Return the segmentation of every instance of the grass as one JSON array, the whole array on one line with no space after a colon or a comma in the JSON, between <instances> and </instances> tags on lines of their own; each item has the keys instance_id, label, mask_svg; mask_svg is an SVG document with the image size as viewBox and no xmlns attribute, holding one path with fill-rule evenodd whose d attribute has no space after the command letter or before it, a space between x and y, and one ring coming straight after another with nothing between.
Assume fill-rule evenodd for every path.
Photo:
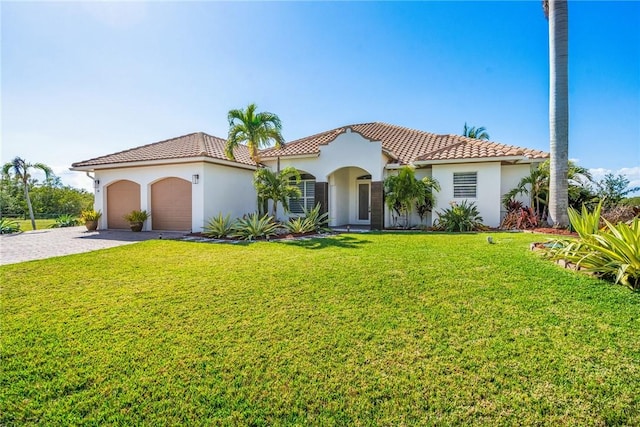
<instances>
[{"instance_id":1,"label":"grass","mask_svg":"<svg viewBox=\"0 0 640 427\"><path fill-rule=\"evenodd\" d=\"M55 224L55 219L35 219L37 230L49 228L49 226ZM20 231L32 231L33 229L30 219L17 219L15 220L20 226Z\"/></svg>"},{"instance_id":2,"label":"grass","mask_svg":"<svg viewBox=\"0 0 640 427\"><path fill-rule=\"evenodd\" d=\"M370 234L303 241L242 244L209 244L168 241L151 241L90 253L2 267L2 357L0 381L0 425L75 424L162 425L190 424L291 425L639 425L640 420L640 294L562 269L528 251L528 244L542 237L529 234L492 234L497 244L488 245L484 234Z\"/></svg>"}]
</instances>

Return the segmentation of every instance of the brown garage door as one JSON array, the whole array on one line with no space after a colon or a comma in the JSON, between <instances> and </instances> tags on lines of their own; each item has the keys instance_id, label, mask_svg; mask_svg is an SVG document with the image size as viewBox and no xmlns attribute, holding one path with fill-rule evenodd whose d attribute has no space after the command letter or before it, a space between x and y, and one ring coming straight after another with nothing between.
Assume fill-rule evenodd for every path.
<instances>
[{"instance_id":1,"label":"brown garage door","mask_svg":"<svg viewBox=\"0 0 640 427\"><path fill-rule=\"evenodd\" d=\"M121 180L112 184L107 187L107 216L108 228L113 229L126 229L130 228L129 223L123 219L123 216L134 210L141 210L140 197L140 185L134 182L127 180Z\"/></svg>"},{"instance_id":2,"label":"brown garage door","mask_svg":"<svg viewBox=\"0 0 640 427\"><path fill-rule=\"evenodd\" d=\"M151 187L151 212L152 228L155 230L171 230L190 231L192 223L192 182L173 177L163 179L155 183Z\"/></svg>"}]
</instances>

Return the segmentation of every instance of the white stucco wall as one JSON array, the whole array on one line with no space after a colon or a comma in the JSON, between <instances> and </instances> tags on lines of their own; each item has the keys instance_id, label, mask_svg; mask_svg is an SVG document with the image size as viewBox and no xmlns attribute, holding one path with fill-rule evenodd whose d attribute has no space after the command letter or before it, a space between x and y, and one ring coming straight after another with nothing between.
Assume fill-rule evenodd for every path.
<instances>
[{"instance_id":1,"label":"white stucco wall","mask_svg":"<svg viewBox=\"0 0 640 427\"><path fill-rule=\"evenodd\" d=\"M503 165L501 172L501 197L508 192L517 186L522 178L530 174L532 165L528 164L518 164L514 165ZM531 202L529 196L525 194L517 195L515 200L518 200L526 206L530 206ZM504 206L501 206L502 216L504 216L505 212Z\"/></svg>"},{"instance_id":2,"label":"white stucco wall","mask_svg":"<svg viewBox=\"0 0 640 427\"><path fill-rule=\"evenodd\" d=\"M501 197L501 164L498 162L488 162L486 163L448 164L432 165L432 176L440 182L441 190L437 195L436 206L434 210L434 220L438 218L438 213L450 207L450 201L460 202L465 199L454 198L453 185L453 172L477 172L477 197L467 199L468 202L475 202L486 226L496 227L500 225Z\"/></svg>"},{"instance_id":3,"label":"white stucco wall","mask_svg":"<svg viewBox=\"0 0 640 427\"><path fill-rule=\"evenodd\" d=\"M103 212L99 226L101 228L107 228L108 221L106 208L107 186L119 180L126 179L140 184L141 209L151 211L151 184L157 181L169 177L177 177L192 182L192 175L199 175L199 184L192 184L192 231L197 232L201 231L205 220L221 211L220 206L227 206L222 212L228 212L235 216L240 216L245 213L255 210L255 191L252 184L252 171L219 165L198 162L180 164L122 168L95 171L95 176L100 182L95 194L94 208ZM152 216L145 224L145 230L151 230L153 225L153 211Z\"/></svg>"},{"instance_id":4,"label":"white stucco wall","mask_svg":"<svg viewBox=\"0 0 640 427\"><path fill-rule=\"evenodd\" d=\"M320 153L318 157L295 158L281 158L280 168L291 166L315 176L318 182L328 182L329 175L342 168L351 167L357 167L365 170L367 174L371 174L373 181L381 181L385 159L382 153L382 142L371 142L357 133L348 130L328 144L320 146ZM263 162L274 170L277 166L276 159Z\"/></svg>"},{"instance_id":5,"label":"white stucco wall","mask_svg":"<svg viewBox=\"0 0 640 427\"><path fill-rule=\"evenodd\" d=\"M231 167L213 164L204 164L204 177L201 182L205 192L204 197L204 207L203 222L194 225L194 231L201 231L205 223L212 217L221 213L224 215L230 214L232 219L257 211L256 193L253 183L253 175L254 171L250 170Z\"/></svg>"}]
</instances>

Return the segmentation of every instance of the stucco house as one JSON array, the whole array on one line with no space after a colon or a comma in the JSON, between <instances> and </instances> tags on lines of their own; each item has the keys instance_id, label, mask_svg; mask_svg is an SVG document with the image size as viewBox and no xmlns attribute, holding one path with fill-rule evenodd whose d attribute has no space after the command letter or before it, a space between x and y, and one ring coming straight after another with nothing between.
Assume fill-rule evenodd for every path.
<instances>
[{"instance_id":1,"label":"stucco house","mask_svg":"<svg viewBox=\"0 0 640 427\"><path fill-rule=\"evenodd\" d=\"M378 122L345 126L289 142L283 148L261 150L260 157L261 164L272 169L292 166L300 171L302 197L291 202L291 214L285 215L280 208L281 219L301 213L303 207L310 208L320 202L323 211L329 213L330 225L356 224L381 229L391 225L391 216L384 204L383 179L407 164L414 167L418 178L430 176L438 180L442 190L437 193L434 214L448 207L450 202L466 200L476 203L486 225L499 226L502 213L501 196L511 189L539 163L548 158L548 154L541 151L453 135L440 135ZM230 160L224 155L225 140L199 132L75 163L71 169L85 172L94 179L95 209L103 211L100 228L128 228L121 216L136 208L150 210L152 215L145 229L200 231L208 219L221 212L236 217L256 210L256 195L252 179L257 166L250 158L247 148L241 146L234 152L235 160ZM430 225L434 219L429 215L425 225ZM412 222L419 222L417 214Z\"/></svg>"}]
</instances>

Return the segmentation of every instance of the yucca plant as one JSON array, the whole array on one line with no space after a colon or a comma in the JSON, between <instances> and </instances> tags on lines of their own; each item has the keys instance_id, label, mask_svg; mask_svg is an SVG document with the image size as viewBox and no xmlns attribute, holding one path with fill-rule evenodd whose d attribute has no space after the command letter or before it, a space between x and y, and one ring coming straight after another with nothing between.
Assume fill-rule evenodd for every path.
<instances>
[{"instance_id":1,"label":"yucca plant","mask_svg":"<svg viewBox=\"0 0 640 427\"><path fill-rule=\"evenodd\" d=\"M203 234L208 237L218 238L222 238L226 237L230 235L233 229L235 222L231 218L229 214L223 217L221 212L216 216L211 218L203 228Z\"/></svg>"},{"instance_id":2,"label":"yucca plant","mask_svg":"<svg viewBox=\"0 0 640 427\"><path fill-rule=\"evenodd\" d=\"M597 228L600 221L601 202L593 212L589 212L583 206L582 215L570 208L569 215L572 226L578 233L580 238L576 240L561 239L556 241L556 247L548 250L550 255L554 260L563 259L573 263L585 271L593 273L603 278L612 278L616 284L620 283L636 290L640 289L640 218L633 219L629 224L622 222L615 225L604 219L605 227L601 229Z\"/></svg>"},{"instance_id":3,"label":"yucca plant","mask_svg":"<svg viewBox=\"0 0 640 427\"><path fill-rule=\"evenodd\" d=\"M73 227L79 225L80 221L75 217L69 214L64 214L55 218L55 223L50 225L49 228L58 228Z\"/></svg>"},{"instance_id":4,"label":"yucca plant","mask_svg":"<svg viewBox=\"0 0 640 427\"><path fill-rule=\"evenodd\" d=\"M254 213L237 220L232 229L231 237L247 240L254 240L260 238L267 238L276 234L279 225L273 221L273 217L266 215L261 217L256 213Z\"/></svg>"},{"instance_id":5,"label":"yucca plant","mask_svg":"<svg viewBox=\"0 0 640 427\"><path fill-rule=\"evenodd\" d=\"M8 234L15 233L20 231L20 226L18 222L14 220L12 220L5 218L0 218L0 234Z\"/></svg>"}]
</instances>

